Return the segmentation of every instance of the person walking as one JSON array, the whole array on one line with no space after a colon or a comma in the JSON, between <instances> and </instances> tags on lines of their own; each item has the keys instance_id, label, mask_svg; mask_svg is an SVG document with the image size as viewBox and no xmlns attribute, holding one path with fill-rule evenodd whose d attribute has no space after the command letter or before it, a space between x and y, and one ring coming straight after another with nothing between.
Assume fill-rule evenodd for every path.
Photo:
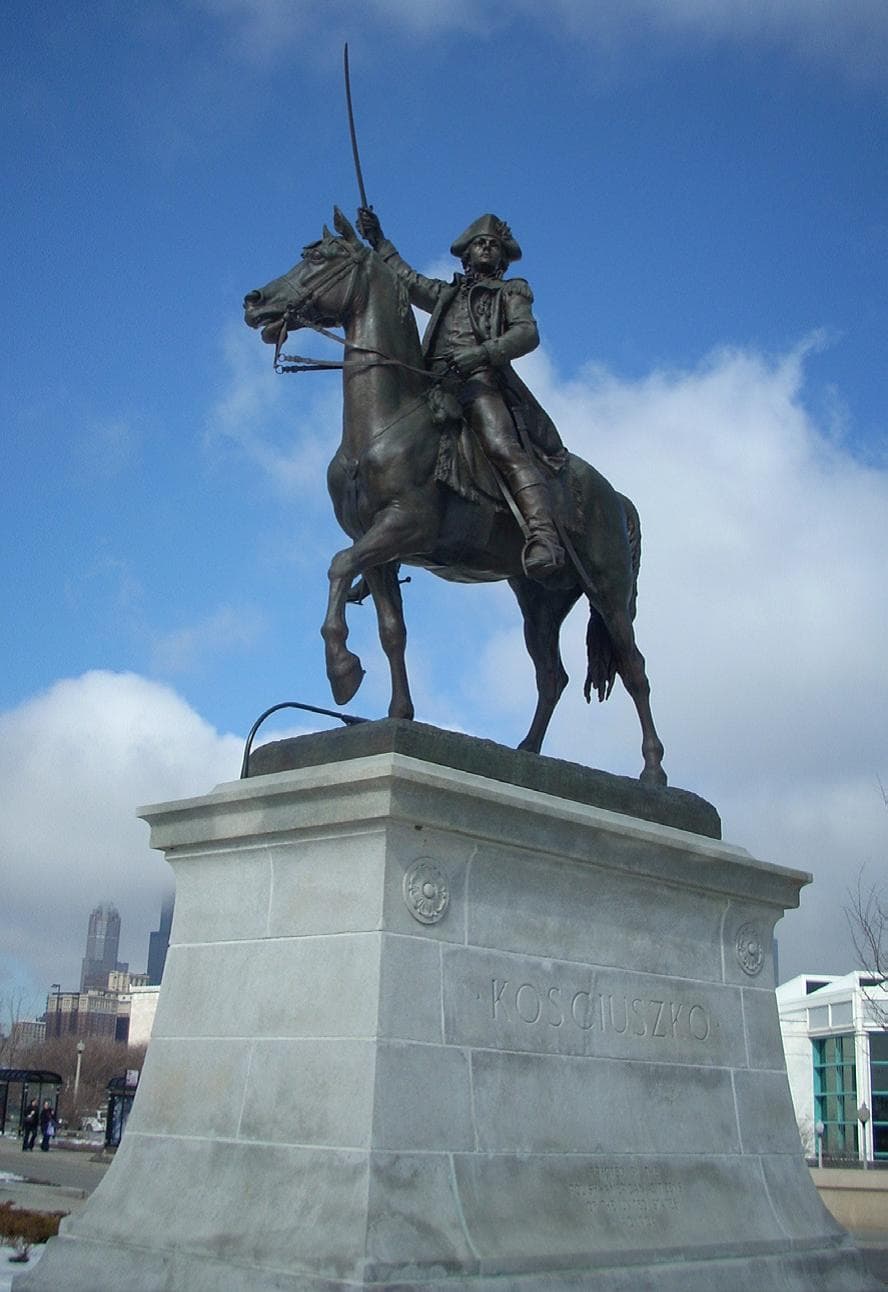
<instances>
[{"instance_id":1,"label":"person walking","mask_svg":"<svg viewBox=\"0 0 888 1292\"><path fill-rule=\"evenodd\" d=\"M47 1101L45 1101L39 1117L42 1136L41 1151L48 1152L50 1147L50 1143L56 1132L55 1114L51 1104Z\"/></svg>"},{"instance_id":2,"label":"person walking","mask_svg":"<svg viewBox=\"0 0 888 1292\"><path fill-rule=\"evenodd\" d=\"M38 1128L40 1124L40 1115L37 1100L32 1100L24 1114L23 1125L22 1151L33 1151Z\"/></svg>"}]
</instances>

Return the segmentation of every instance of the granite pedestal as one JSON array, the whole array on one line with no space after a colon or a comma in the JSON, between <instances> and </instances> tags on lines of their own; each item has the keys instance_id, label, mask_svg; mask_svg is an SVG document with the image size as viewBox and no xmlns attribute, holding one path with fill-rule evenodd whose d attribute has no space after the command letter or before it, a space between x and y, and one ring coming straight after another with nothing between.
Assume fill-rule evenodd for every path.
<instances>
[{"instance_id":1,"label":"granite pedestal","mask_svg":"<svg viewBox=\"0 0 888 1292\"><path fill-rule=\"evenodd\" d=\"M66 1221L34 1271L16 1277L15 1292L336 1292L368 1288L526 1292L591 1288L614 1292L860 1291L876 1287L846 1235L822 1207L804 1164L786 1079L773 989L772 932L808 876L761 862L719 840L714 810L675 790L646 793L643 813L630 811L639 786L455 737L379 723L387 732L368 753L367 735L315 742L315 755L276 759L302 765L225 785L205 797L153 807L143 813L177 874L176 914L154 1033L135 1105L116 1160L82 1212ZM257 751L254 771L278 756Z\"/></svg>"}]
</instances>

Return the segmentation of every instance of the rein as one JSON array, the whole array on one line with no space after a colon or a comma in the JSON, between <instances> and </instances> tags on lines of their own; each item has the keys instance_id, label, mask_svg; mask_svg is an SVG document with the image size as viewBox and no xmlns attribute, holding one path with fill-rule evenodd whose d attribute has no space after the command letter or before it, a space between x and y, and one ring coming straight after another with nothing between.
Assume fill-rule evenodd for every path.
<instances>
[{"instance_id":1,"label":"rein","mask_svg":"<svg viewBox=\"0 0 888 1292\"><path fill-rule=\"evenodd\" d=\"M301 318L294 312L291 319L297 322L299 328L307 327L324 337L337 343L347 350L359 353L376 356L381 364L398 367L424 377L433 383L441 380L424 368L418 368L377 349L358 345L350 342L320 325ZM305 356L280 354L280 349L287 337L289 331L287 315L285 316L276 348L273 365L275 372L281 373L332 370L342 370L345 362L321 360Z\"/></svg>"},{"instance_id":2,"label":"rein","mask_svg":"<svg viewBox=\"0 0 888 1292\"><path fill-rule=\"evenodd\" d=\"M313 288L309 288L300 307L288 307L282 318L273 358L273 368L276 373L340 370L344 368L344 362L317 359L305 356L280 354L282 347L287 338L292 324L296 324L296 329L309 328L327 339L335 342L348 351L375 356L382 364L399 367L434 382L438 380L425 368L416 367L377 349L354 344L307 317L305 311L313 307L319 289L317 285ZM358 255L352 255L349 263L336 270L319 285L322 290L337 283L344 274L350 271L353 279L347 284L346 301L350 296L359 265ZM366 258L370 251L361 248L361 259Z\"/></svg>"}]
</instances>

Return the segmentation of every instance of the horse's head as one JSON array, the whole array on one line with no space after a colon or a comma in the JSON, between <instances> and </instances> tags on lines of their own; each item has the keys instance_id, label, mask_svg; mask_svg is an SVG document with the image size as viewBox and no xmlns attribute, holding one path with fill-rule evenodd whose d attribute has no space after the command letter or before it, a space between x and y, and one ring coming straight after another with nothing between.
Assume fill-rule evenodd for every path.
<instances>
[{"instance_id":1,"label":"horse's head","mask_svg":"<svg viewBox=\"0 0 888 1292\"><path fill-rule=\"evenodd\" d=\"M370 252L359 239L353 227L338 208L334 208L334 226L340 236L334 236L325 225L321 239L305 247L301 259L289 272L244 297L245 322L252 328L261 329L262 341L279 346L289 331L305 326L333 326L343 321L351 303L358 269Z\"/></svg>"}]
</instances>

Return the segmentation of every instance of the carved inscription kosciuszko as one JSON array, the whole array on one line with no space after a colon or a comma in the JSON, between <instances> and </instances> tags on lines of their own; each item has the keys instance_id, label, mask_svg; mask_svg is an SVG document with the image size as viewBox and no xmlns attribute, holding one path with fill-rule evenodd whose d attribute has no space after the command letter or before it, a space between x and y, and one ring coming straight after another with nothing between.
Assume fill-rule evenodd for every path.
<instances>
[{"instance_id":1,"label":"carved inscription kosciuszko","mask_svg":"<svg viewBox=\"0 0 888 1292\"><path fill-rule=\"evenodd\" d=\"M562 984L554 984L544 987L527 980L492 977L490 981L490 1007L493 1021L542 1028L575 1028L584 1032L610 1033L637 1039L669 1039L705 1043L712 1033L712 1021L709 1010L699 1001L673 999L576 988Z\"/></svg>"}]
</instances>

